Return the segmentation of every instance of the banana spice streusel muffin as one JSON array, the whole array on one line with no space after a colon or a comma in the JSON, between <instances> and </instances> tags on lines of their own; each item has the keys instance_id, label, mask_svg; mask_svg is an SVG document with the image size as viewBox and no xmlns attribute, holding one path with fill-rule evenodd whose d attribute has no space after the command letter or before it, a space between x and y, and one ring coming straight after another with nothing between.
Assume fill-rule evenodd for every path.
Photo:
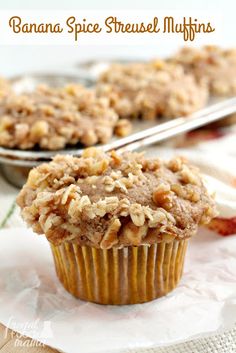
<instances>
[{"instance_id":1,"label":"banana spice streusel muffin","mask_svg":"<svg viewBox=\"0 0 236 353\"><path fill-rule=\"evenodd\" d=\"M189 114L197 110L206 104L208 97L207 87L204 82L197 82L192 74L186 74L181 66L159 60L146 63L115 64L102 74L97 85L97 94L101 96L105 96L110 98L111 106L115 109L119 116L124 118L141 116L145 119L154 119L159 116L170 118Z\"/></svg>"},{"instance_id":2,"label":"banana spice streusel muffin","mask_svg":"<svg viewBox=\"0 0 236 353\"><path fill-rule=\"evenodd\" d=\"M236 94L236 49L225 49L215 46L205 46L201 48L186 47L182 49L170 60L182 65L186 72L194 74L197 80L201 80L203 79L207 80L211 94L218 96L228 96Z\"/></svg>"},{"instance_id":3,"label":"banana spice streusel muffin","mask_svg":"<svg viewBox=\"0 0 236 353\"><path fill-rule=\"evenodd\" d=\"M196 168L188 164L183 158L177 157L167 162L157 159L148 159L139 153L128 153L119 155L114 151L107 155L95 148L88 148L80 159L70 156L58 156L50 163L41 165L30 172L28 180L19 195L17 201L22 210L22 215L27 224L31 226L36 233L45 234L51 245L58 277L66 289L75 296L81 299L104 304L126 304L146 302L164 295L175 288L182 274L185 252L189 238L197 232L198 225L208 223L216 214L214 201L208 193Z\"/></svg>"},{"instance_id":4,"label":"banana spice streusel muffin","mask_svg":"<svg viewBox=\"0 0 236 353\"><path fill-rule=\"evenodd\" d=\"M198 81L203 79L207 82L209 91L211 95L220 97L232 96L236 94L236 49L223 49L219 47L207 45L201 48L183 47L170 61L182 65L186 73L190 73L194 75ZM236 114L233 114L221 120L209 125L214 128L217 127L222 127L235 124L236 122Z\"/></svg>"},{"instance_id":5,"label":"banana spice streusel muffin","mask_svg":"<svg viewBox=\"0 0 236 353\"><path fill-rule=\"evenodd\" d=\"M88 146L101 142L106 143L111 137L118 121L118 117L114 110L109 107L109 102L105 97L101 98L97 98L94 91L77 84L71 84L61 88L55 88L44 86L40 86L32 92L21 94L11 93L0 101L0 146L11 148L30 149L37 147L44 150L55 150L62 149L70 145L75 145L79 143ZM125 133L124 129L119 133Z\"/></svg>"}]
</instances>

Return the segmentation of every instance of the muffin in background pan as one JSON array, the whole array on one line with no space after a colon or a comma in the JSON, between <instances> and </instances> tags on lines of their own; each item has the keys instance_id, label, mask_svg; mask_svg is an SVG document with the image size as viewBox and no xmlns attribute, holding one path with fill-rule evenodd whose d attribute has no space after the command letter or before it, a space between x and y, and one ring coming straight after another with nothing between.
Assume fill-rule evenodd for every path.
<instances>
[{"instance_id":1,"label":"muffin in background pan","mask_svg":"<svg viewBox=\"0 0 236 353\"><path fill-rule=\"evenodd\" d=\"M120 155L113 151L107 155L97 148L90 148L85 150L81 158L57 155L52 162L41 165L30 172L27 182L16 200L22 211L22 217L37 234L45 234L51 246L57 274L64 287L73 295L83 300L104 304L130 304L146 302L162 296L173 290L181 279L188 239L196 233L199 225L208 223L216 214L214 201L207 191L198 170L182 158L177 157L167 162L158 159L148 159L141 153L126 153Z\"/></svg>"},{"instance_id":2,"label":"muffin in background pan","mask_svg":"<svg viewBox=\"0 0 236 353\"><path fill-rule=\"evenodd\" d=\"M182 65L187 73L192 73L198 81L205 79L209 86L210 94L218 96L231 96L236 94L236 49L225 49L215 46L208 45L200 48L184 47L172 58L169 60Z\"/></svg>"},{"instance_id":3,"label":"muffin in background pan","mask_svg":"<svg viewBox=\"0 0 236 353\"><path fill-rule=\"evenodd\" d=\"M217 46L212 46L208 45L200 48L186 47L183 48L168 61L182 65L186 73L192 73L198 81L205 80L208 86L209 92L213 97L220 97L224 98L236 95L236 48L224 49ZM218 127L222 127L235 124L236 122L236 114L233 114L219 121L212 124L212 128Z\"/></svg>"},{"instance_id":4,"label":"muffin in background pan","mask_svg":"<svg viewBox=\"0 0 236 353\"><path fill-rule=\"evenodd\" d=\"M34 91L18 94L13 92L3 98L0 102L0 146L10 148L16 148L24 150L36 149L45 150L57 150L79 144L86 146L108 142L112 136L118 120L118 117L114 110L109 107L108 99L104 98L98 98L93 90L78 84L69 84L64 87L55 88L44 85L38 86Z\"/></svg>"},{"instance_id":5,"label":"muffin in background pan","mask_svg":"<svg viewBox=\"0 0 236 353\"><path fill-rule=\"evenodd\" d=\"M182 67L173 63L168 63L161 60L157 60L144 63L116 64L110 66L110 68L101 75L98 81L96 89L99 96L109 97L111 105L121 118L134 117L141 117L145 119L153 119L160 117L173 118L189 114L205 106L208 100L208 90L204 80L197 82L194 76L190 73L186 73Z\"/></svg>"}]
</instances>

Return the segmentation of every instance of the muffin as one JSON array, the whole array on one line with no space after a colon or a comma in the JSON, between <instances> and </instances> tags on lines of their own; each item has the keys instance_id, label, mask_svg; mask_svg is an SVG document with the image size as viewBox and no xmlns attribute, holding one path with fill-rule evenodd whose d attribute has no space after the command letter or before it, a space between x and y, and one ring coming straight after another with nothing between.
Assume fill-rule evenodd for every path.
<instances>
[{"instance_id":1,"label":"muffin","mask_svg":"<svg viewBox=\"0 0 236 353\"><path fill-rule=\"evenodd\" d=\"M198 81L204 80L207 82L209 91L212 96L219 97L225 97L234 96L236 93L236 49L225 49L215 46L205 46L201 48L184 47L177 53L171 61L182 65L186 73L192 73ZM221 121L213 123L211 127L218 127L236 124L236 114L234 114L229 116Z\"/></svg>"},{"instance_id":2,"label":"muffin","mask_svg":"<svg viewBox=\"0 0 236 353\"><path fill-rule=\"evenodd\" d=\"M16 148L24 150L34 149L47 150L57 150L66 148L66 147L80 144L84 146L90 146L99 143L107 143L113 135L113 131L117 128L120 135L125 134L127 130L119 128L121 123L116 126L118 122L118 116L113 109L109 108L109 102L105 97L101 98L97 98L94 91L77 84L71 84L64 87L56 88L45 86L39 86L34 91L21 94L12 93L4 97L0 101L0 146L10 148Z\"/></svg>"},{"instance_id":3,"label":"muffin","mask_svg":"<svg viewBox=\"0 0 236 353\"><path fill-rule=\"evenodd\" d=\"M81 158L57 155L52 162L41 165L30 172L27 182L16 200L22 211L22 217L37 234L45 234L51 246L58 278L66 289L75 296L83 300L104 304L130 304L146 302L162 296L174 289L182 276L185 254L189 238L197 233L198 225L208 223L216 214L214 201L207 191L198 170L181 157L177 157L167 162L157 159L148 159L141 153L130 153L118 154L113 151L107 155L97 148L90 148L85 150Z\"/></svg>"},{"instance_id":4,"label":"muffin","mask_svg":"<svg viewBox=\"0 0 236 353\"><path fill-rule=\"evenodd\" d=\"M208 91L204 80L197 82L194 76L190 73L185 73L182 66L170 63L159 60L151 62L143 63L117 64L111 65L109 69L101 75L96 88L98 95L109 97L111 105L121 118L137 117L141 117L145 119L154 119L161 116L168 118L173 118L189 114L199 109L205 105L208 99Z\"/></svg>"},{"instance_id":5,"label":"muffin","mask_svg":"<svg viewBox=\"0 0 236 353\"><path fill-rule=\"evenodd\" d=\"M228 96L236 94L236 49L225 49L215 46L205 46L201 48L184 47L178 52L174 58L175 62L182 65L186 72L194 74L197 80L206 79L208 83L211 94L218 96Z\"/></svg>"}]
</instances>

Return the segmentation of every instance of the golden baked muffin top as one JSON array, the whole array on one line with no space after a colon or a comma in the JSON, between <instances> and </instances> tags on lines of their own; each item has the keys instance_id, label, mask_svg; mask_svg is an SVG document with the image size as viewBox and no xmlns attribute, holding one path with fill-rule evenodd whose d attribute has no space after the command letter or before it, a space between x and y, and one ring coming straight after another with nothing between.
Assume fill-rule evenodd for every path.
<instances>
[{"instance_id":1,"label":"golden baked muffin top","mask_svg":"<svg viewBox=\"0 0 236 353\"><path fill-rule=\"evenodd\" d=\"M12 93L5 97L0 102L0 146L11 148L29 149L38 148L45 150L56 150L65 148L67 146L79 144L87 146L93 145L100 142L105 143L110 139L117 123L118 117L114 110L109 107L109 101L105 98L97 98L94 91L77 84L71 84L61 88L55 88L44 86L40 86L32 92L18 95L19 94Z\"/></svg>"},{"instance_id":2,"label":"golden baked muffin top","mask_svg":"<svg viewBox=\"0 0 236 353\"><path fill-rule=\"evenodd\" d=\"M174 58L170 60L182 65L187 72L193 73L198 80L206 79L208 83L210 91L213 95L225 96L236 95L236 49L223 49L219 47L215 46L205 46L201 48L194 48L186 47L182 49L176 54Z\"/></svg>"},{"instance_id":3,"label":"golden baked muffin top","mask_svg":"<svg viewBox=\"0 0 236 353\"><path fill-rule=\"evenodd\" d=\"M145 119L154 119L159 116L164 116L168 118L177 117L189 114L205 105L208 98L208 94L207 87L204 82L197 82L192 74L185 73L182 66L160 60L150 62L144 63L116 64L111 65L109 69L102 74L97 85L97 93L101 96L105 96L110 98L111 105L121 117L125 118L130 117L137 117L141 116Z\"/></svg>"},{"instance_id":4,"label":"golden baked muffin top","mask_svg":"<svg viewBox=\"0 0 236 353\"><path fill-rule=\"evenodd\" d=\"M180 239L187 238L196 233L198 224L208 223L216 214L214 201L207 191L198 170L181 157L177 157L167 162L157 159L148 159L141 153L126 153L120 155L113 151L107 155L94 147L85 150L81 159L70 156L56 156L52 162L41 165L30 172L27 182L18 196L17 201L22 210L22 215L27 224L31 226L36 233L45 234L48 240L56 245L66 241L75 242L79 244L103 248L120 247L134 245L150 244L165 241L169 241L175 238Z\"/></svg>"}]
</instances>

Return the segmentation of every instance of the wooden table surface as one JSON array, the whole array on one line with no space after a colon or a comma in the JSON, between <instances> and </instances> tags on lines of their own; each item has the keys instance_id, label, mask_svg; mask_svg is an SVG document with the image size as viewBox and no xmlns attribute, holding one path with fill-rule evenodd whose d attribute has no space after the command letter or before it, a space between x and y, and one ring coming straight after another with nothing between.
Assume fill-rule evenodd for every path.
<instances>
[{"instance_id":1,"label":"wooden table surface","mask_svg":"<svg viewBox=\"0 0 236 353\"><path fill-rule=\"evenodd\" d=\"M38 345L38 347L36 342L29 338L24 337L24 338L20 337L18 340L16 333L8 329L0 323L0 353L23 353L27 352L32 353L58 353L58 351L46 346L42 346Z\"/></svg>"}]
</instances>

